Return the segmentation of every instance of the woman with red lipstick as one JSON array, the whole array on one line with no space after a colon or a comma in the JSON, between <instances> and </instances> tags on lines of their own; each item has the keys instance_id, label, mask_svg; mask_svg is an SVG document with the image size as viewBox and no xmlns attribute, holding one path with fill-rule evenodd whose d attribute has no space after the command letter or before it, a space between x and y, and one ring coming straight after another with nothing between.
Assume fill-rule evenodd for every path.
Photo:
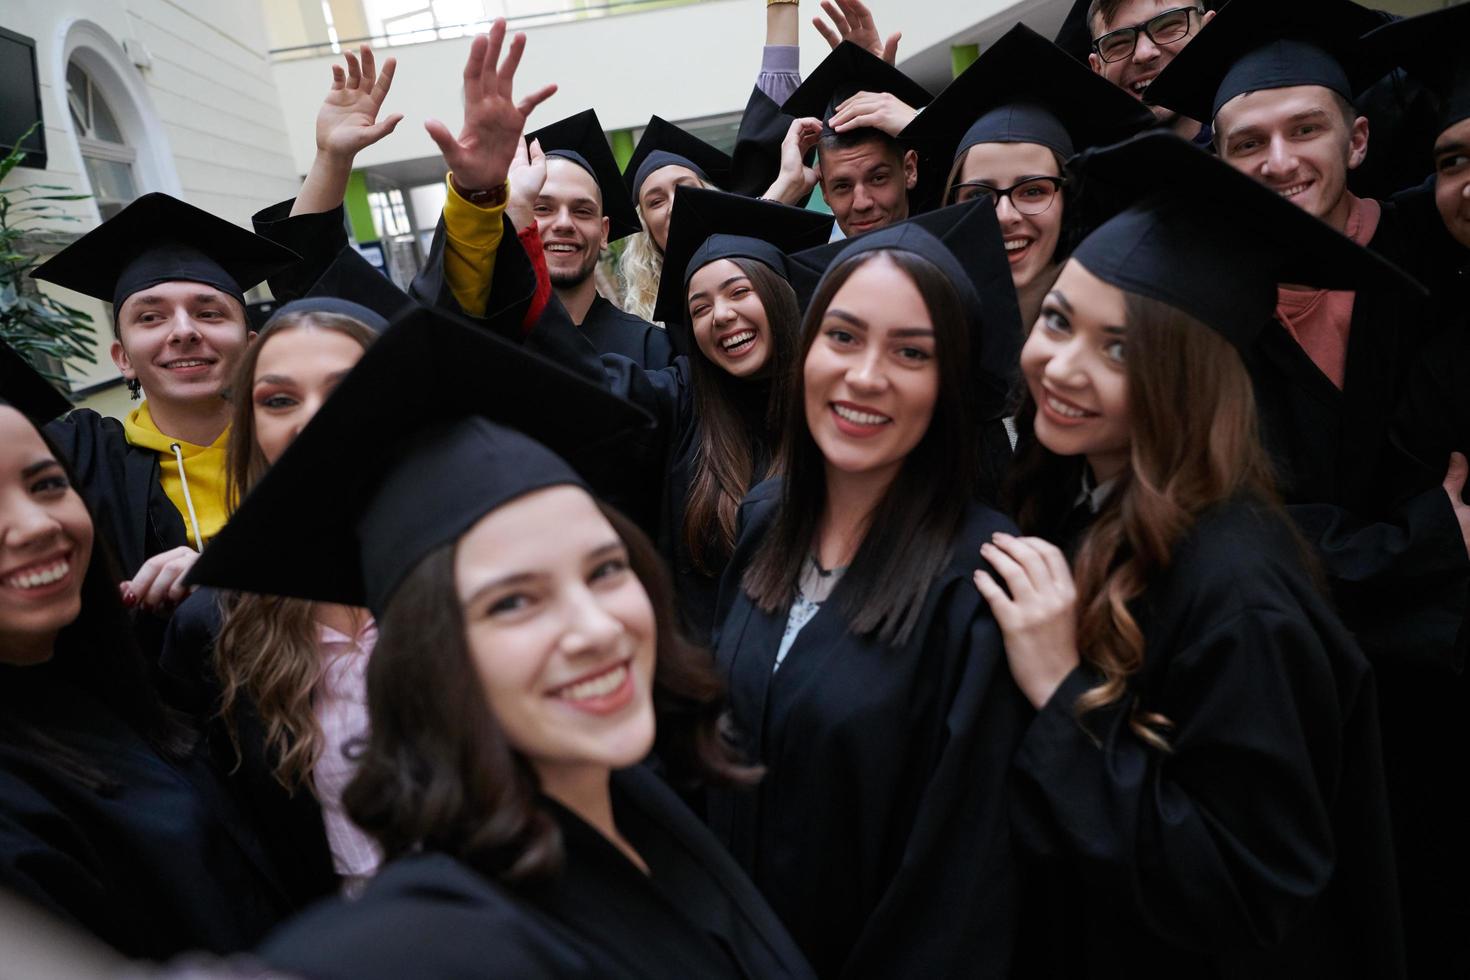
<instances>
[{"instance_id":1,"label":"woman with red lipstick","mask_svg":"<svg viewBox=\"0 0 1470 980\"><path fill-rule=\"evenodd\" d=\"M1401 276L1395 268L1249 179L1168 134L1152 134L1079 159L1082 178L1112 185L1134 202L1081 243L1050 291L1021 357L1030 397L1018 419L1025 443L1014 487L1019 523L1034 538L998 535L979 550L992 569L975 573L975 584L996 614L1013 678L1038 712L1016 756L1012 820L1038 904L1031 975L1065 977L1402 977L1403 954L1373 678L1364 656L1322 592L1308 548L1281 507L1258 433L1255 397L1242 357L1271 317L1278 280L1327 286Z\"/></svg>"},{"instance_id":2,"label":"woman with red lipstick","mask_svg":"<svg viewBox=\"0 0 1470 980\"><path fill-rule=\"evenodd\" d=\"M369 608L382 631L368 668L369 734L344 799L348 813L381 846L387 863L356 900L328 904L271 939L260 951L268 963L292 975L315 978L505 975L519 977L709 978L808 977L811 972L748 881L663 779L639 765L655 747L667 779L746 783L752 777L719 734L724 699L706 657L682 642L673 626L668 587L650 543L627 520L597 501L583 477L541 443L486 418L514 419L575 457L644 419L639 411L594 384L477 328L425 314L395 325L366 353L284 455L259 482L194 572L204 583ZM552 399L561 410L549 414L526 398L528 390ZM387 384L423 397L382 399ZM325 480L340 488L330 497L308 491ZM343 474L343 454L361 464Z\"/></svg>"},{"instance_id":3,"label":"woman with red lipstick","mask_svg":"<svg viewBox=\"0 0 1470 980\"><path fill-rule=\"evenodd\" d=\"M988 344L1012 344L1020 329L992 210L971 206L930 214L943 239L911 220L838 246L805 316L778 466L781 477L759 485L742 503L739 534L717 609L716 659L731 688L733 719L747 750L767 772L754 794L710 791L706 816L823 977L1008 977L1015 924L1004 798L1009 759L1024 727L1025 704L1007 674L997 624L969 583L972 548L1011 524L974 498L973 475Z\"/></svg>"},{"instance_id":4,"label":"woman with red lipstick","mask_svg":"<svg viewBox=\"0 0 1470 980\"><path fill-rule=\"evenodd\" d=\"M228 803L223 788L196 755L194 734L157 701L119 599L105 545L64 464L33 423L54 417L66 402L9 349L0 345L0 886L83 928L130 957L163 958L194 949L233 953L247 947L290 910L256 840Z\"/></svg>"}]
</instances>

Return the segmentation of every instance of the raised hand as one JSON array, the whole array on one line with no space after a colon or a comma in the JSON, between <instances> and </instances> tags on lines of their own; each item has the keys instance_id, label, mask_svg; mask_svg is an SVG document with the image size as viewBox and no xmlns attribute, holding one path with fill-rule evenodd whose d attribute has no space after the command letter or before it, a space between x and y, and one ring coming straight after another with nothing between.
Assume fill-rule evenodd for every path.
<instances>
[{"instance_id":1,"label":"raised hand","mask_svg":"<svg viewBox=\"0 0 1470 980\"><path fill-rule=\"evenodd\" d=\"M891 93L881 92L859 92L840 104L827 124L835 131L842 132L863 128L875 128L895 138L917 115L919 111L904 103Z\"/></svg>"},{"instance_id":2,"label":"raised hand","mask_svg":"<svg viewBox=\"0 0 1470 980\"><path fill-rule=\"evenodd\" d=\"M518 231L523 231L535 222L534 205L546 180L546 157L537 139L527 147L523 140L519 140L508 175L509 195L507 214Z\"/></svg>"},{"instance_id":3,"label":"raised hand","mask_svg":"<svg viewBox=\"0 0 1470 980\"><path fill-rule=\"evenodd\" d=\"M794 119L782 144L780 171L776 179L761 197L787 204L795 204L808 194L819 180L819 168L805 164L805 157L821 138L822 122L812 116Z\"/></svg>"},{"instance_id":4,"label":"raised hand","mask_svg":"<svg viewBox=\"0 0 1470 980\"><path fill-rule=\"evenodd\" d=\"M890 64L896 64L897 49L902 33L894 33L884 41L876 28L872 14L861 0L822 0L821 6L832 22L831 27L819 17L813 18L813 24L833 49L843 41L850 41L868 50Z\"/></svg>"},{"instance_id":5,"label":"raised hand","mask_svg":"<svg viewBox=\"0 0 1470 980\"><path fill-rule=\"evenodd\" d=\"M995 573L978 570L974 573L974 584L988 603L1001 630L1011 671L1018 687L1038 710L1044 706L1064 679L1080 662L1076 639L1076 592L1069 566L1060 549L1042 539L997 533L981 549L981 556L989 562ZM996 579L997 575L1005 581L1004 590Z\"/></svg>"},{"instance_id":6,"label":"raised hand","mask_svg":"<svg viewBox=\"0 0 1470 980\"><path fill-rule=\"evenodd\" d=\"M377 70L372 49L362 44L356 57L351 51L344 53L345 69L340 65L332 65L333 83L317 115L315 134L318 152L349 162L359 152L392 132L404 116L395 113L381 120L378 115L391 87L397 60L390 57L384 62L381 72Z\"/></svg>"},{"instance_id":7,"label":"raised hand","mask_svg":"<svg viewBox=\"0 0 1470 980\"><path fill-rule=\"evenodd\" d=\"M425 122L426 130L439 148L459 187L466 190L488 190L504 185L522 137L526 120L535 107L555 93L556 85L548 85L517 102L512 95L514 76L524 51L526 39L524 34L514 34L503 62L500 54L507 30L504 18L495 21L488 34L475 37L464 70L464 124L458 136L453 136L443 123L434 119Z\"/></svg>"}]
</instances>

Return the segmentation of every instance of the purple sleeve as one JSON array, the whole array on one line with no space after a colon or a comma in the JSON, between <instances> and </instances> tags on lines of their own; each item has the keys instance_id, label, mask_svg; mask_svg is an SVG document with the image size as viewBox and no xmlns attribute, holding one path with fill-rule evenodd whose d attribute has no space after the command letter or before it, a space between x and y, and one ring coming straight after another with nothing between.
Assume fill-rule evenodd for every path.
<instances>
[{"instance_id":1,"label":"purple sleeve","mask_svg":"<svg viewBox=\"0 0 1470 980\"><path fill-rule=\"evenodd\" d=\"M762 64L756 80L756 87L778 105L782 104L794 93L801 82L799 70L799 57L800 49L798 45L765 45L763 49Z\"/></svg>"}]
</instances>

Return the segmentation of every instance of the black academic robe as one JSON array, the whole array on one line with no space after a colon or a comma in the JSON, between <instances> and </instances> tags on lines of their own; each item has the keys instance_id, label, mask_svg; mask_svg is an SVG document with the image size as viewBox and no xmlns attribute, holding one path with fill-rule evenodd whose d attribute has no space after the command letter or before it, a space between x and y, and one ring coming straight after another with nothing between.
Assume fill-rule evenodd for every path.
<instances>
[{"instance_id":1,"label":"black academic robe","mask_svg":"<svg viewBox=\"0 0 1470 980\"><path fill-rule=\"evenodd\" d=\"M1414 356L1435 330L1422 298L1394 288L1377 288L1357 292L1350 327L1344 388L1338 390L1280 323L1269 323L1244 359L1254 382L1264 441L1275 462L1279 486L1296 523L1314 547L1345 618L1371 660L1448 662L1460 656L1470 584L1470 564L1449 501L1434 478L1405 491L1405 474L1419 471L1391 442L1390 430ZM1382 218L1370 247L1407 268L1414 268L1421 235L1416 221L1394 202L1384 202Z\"/></svg>"},{"instance_id":2,"label":"black academic robe","mask_svg":"<svg viewBox=\"0 0 1470 980\"><path fill-rule=\"evenodd\" d=\"M620 355L649 371L669 366L674 360L673 346L666 331L652 323L620 309L599 294L594 299L579 327L589 344L599 353Z\"/></svg>"},{"instance_id":3,"label":"black academic robe","mask_svg":"<svg viewBox=\"0 0 1470 980\"><path fill-rule=\"evenodd\" d=\"M190 543L183 518L162 488L160 459L155 451L129 444L121 422L88 409L77 409L45 426L45 432L73 470L78 490L95 518L99 529L114 548L123 575L130 578L151 556Z\"/></svg>"},{"instance_id":4,"label":"black academic robe","mask_svg":"<svg viewBox=\"0 0 1470 980\"><path fill-rule=\"evenodd\" d=\"M809 978L811 971L755 889L681 801L650 771L637 767L613 775L614 817L619 830L651 869L646 876L594 829L554 802L544 801L561 826L565 851L563 870L553 881L515 887L498 883L443 853L425 852L390 862L356 901L328 903L285 927L261 948L260 955L269 965L308 980L395 980L410 976L446 980L499 976L521 978L604 978L630 980Z\"/></svg>"},{"instance_id":5,"label":"black academic robe","mask_svg":"<svg viewBox=\"0 0 1470 980\"><path fill-rule=\"evenodd\" d=\"M90 932L128 956L161 959L195 948L223 953L248 948L291 909L251 828L241 819L210 770L198 758L176 764L166 760L105 702L69 679L54 663L37 667L0 667L0 711L25 721L93 767L113 784L96 790L39 760L32 746L0 744L0 884Z\"/></svg>"},{"instance_id":6,"label":"black academic robe","mask_svg":"<svg viewBox=\"0 0 1470 980\"><path fill-rule=\"evenodd\" d=\"M1030 710L1010 677L998 626L971 581L980 546L996 531L1016 532L1004 517L975 503L969 507L950 562L932 585L913 636L899 649L851 633L839 607L844 581L800 633L778 671L773 669L788 612L763 613L739 586L740 578L776 515L781 481L758 485L742 505L742 532L722 585L716 631L716 660L730 687L733 719L744 749L767 770L754 794L709 791L707 805L710 826L747 870L822 977L1008 977L1017 912L1005 804L1007 770Z\"/></svg>"},{"instance_id":7,"label":"black academic robe","mask_svg":"<svg viewBox=\"0 0 1470 980\"><path fill-rule=\"evenodd\" d=\"M171 616L159 662L162 693L175 707L189 715L206 735L206 752L216 772L223 774L224 782L243 815L252 823L294 910L334 893L339 886L319 804L309 787L289 791L274 778L276 759L267 749L264 726L247 696L236 703L238 753L219 714L221 684L214 660L214 645L223 624L218 592L203 587L186 599Z\"/></svg>"},{"instance_id":8,"label":"black academic robe","mask_svg":"<svg viewBox=\"0 0 1470 980\"><path fill-rule=\"evenodd\" d=\"M1470 879L1470 806L1457 781L1444 775L1464 768L1466 746L1470 746L1470 687L1465 670L1464 651L1470 644L1462 636L1459 656L1443 663L1407 664L1377 663L1382 727L1402 889L1410 976L1470 976L1470 898L1463 884ZM1431 279L1438 332L1422 351L1404 391L1393 433L1394 443L1423 465L1422 483L1439 483L1452 450L1470 455L1470 313L1470 250L1450 249L1451 263Z\"/></svg>"},{"instance_id":9,"label":"black academic robe","mask_svg":"<svg viewBox=\"0 0 1470 980\"><path fill-rule=\"evenodd\" d=\"M1266 508L1231 501L1205 513L1131 609L1145 638L1145 656L1122 701L1077 720L1075 700L1100 680L1085 664L1068 676L1032 723L1016 756L1012 814L1030 896L1018 975L1075 978L1395 978L1403 975L1401 932L1372 673L1356 644L1316 587L1293 532ZM1169 718L1168 753L1144 744L1129 727L1130 707Z\"/></svg>"}]
</instances>

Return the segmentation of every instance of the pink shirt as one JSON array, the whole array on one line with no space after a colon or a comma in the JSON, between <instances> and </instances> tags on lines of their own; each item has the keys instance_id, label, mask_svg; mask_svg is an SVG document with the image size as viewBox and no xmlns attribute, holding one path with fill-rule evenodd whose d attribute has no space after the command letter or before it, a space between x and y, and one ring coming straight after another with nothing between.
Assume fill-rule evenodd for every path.
<instances>
[{"instance_id":1,"label":"pink shirt","mask_svg":"<svg viewBox=\"0 0 1470 980\"><path fill-rule=\"evenodd\" d=\"M1277 317L1314 363L1340 390L1344 386L1348 343L1355 295L1354 291L1303 290L1278 287ZM1375 200L1358 198L1349 194L1351 208L1345 230L1346 235L1359 245L1366 246L1376 232L1381 215L1381 204Z\"/></svg>"},{"instance_id":2,"label":"pink shirt","mask_svg":"<svg viewBox=\"0 0 1470 980\"><path fill-rule=\"evenodd\" d=\"M343 751L368 733L365 674L368 660L377 640L377 626L370 620L357 637L350 637L330 627L318 623L318 648L325 664L323 674L313 694L313 709L324 738L323 750L312 774L322 809L326 833L337 873L344 877L349 891L375 873L382 859L376 843L350 820L342 806L342 793L355 774L357 766Z\"/></svg>"}]
</instances>

